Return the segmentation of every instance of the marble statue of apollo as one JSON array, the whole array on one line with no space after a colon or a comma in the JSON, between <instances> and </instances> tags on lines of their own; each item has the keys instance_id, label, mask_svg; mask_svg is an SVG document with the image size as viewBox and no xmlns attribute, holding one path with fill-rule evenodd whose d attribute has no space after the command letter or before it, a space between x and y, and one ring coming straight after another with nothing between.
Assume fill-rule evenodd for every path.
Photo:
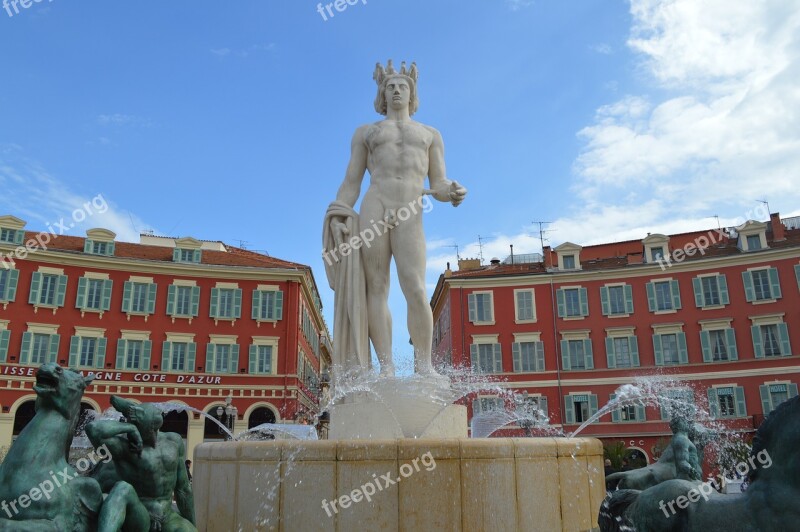
<instances>
[{"instance_id":1,"label":"marble statue of apollo","mask_svg":"<svg viewBox=\"0 0 800 532\"><path fill-rule=\"evenodd\" d=\"M408 70L404 62L398 72L389 60L385 69L378 63L373 77L379 87L374 108L386 119L359 127L352 136L350 161L335 201L328 208L323 227L323 252L328 280L335 293L333 363L345 369L370 367L370 340L379 359L381 375L394 376L392 354L392 319L388 305L390 281L390 261L394 258L400 286L408 305L407 324L414 350L415 370L417 374L436 375L431 360L433 325L432 313L425 288L426 252L422 215L428 195L458 207L468 191L457 182L446 178L443 141L438 130L410 119L418 108L417 86L418 72L415 63ZM370 184L361 202L360 214L353 207L358 199L365 171L369 171ZM429 190L424 187L426 176L429 180Z\"/></svg>"}]
</instances>

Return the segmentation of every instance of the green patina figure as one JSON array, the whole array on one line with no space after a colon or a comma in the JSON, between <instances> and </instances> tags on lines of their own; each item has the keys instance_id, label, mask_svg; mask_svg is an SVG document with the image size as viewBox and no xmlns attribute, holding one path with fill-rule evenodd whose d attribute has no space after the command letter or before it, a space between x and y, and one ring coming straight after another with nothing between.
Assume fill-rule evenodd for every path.
<instances>
[{"instance_id":1,"label":"green patina figure","mask_svg":"<svg viewBox=\"0 0 800 532\"><path fill-rule=\"evenodd\" d=\"M102 474L105 487L113 484L100 512L98 529L102 532L131 531L158 531L171 532L196 531L193 498L185 462L185 447L179 434L159 432L163 422L162 412L151 405L134 403L115 396L111 400L112 405L126 417L125 421L102 420L90 423L86 428L87 435L95 447L106 446L112 455L116 479L105 467ZM173 493L180 513L175 512L172 507Z\"/></svg>"},{"instance_id":2,"label":"green patina figure","mask_svg":"<svg viewBox=\"0 0 800 532\"><path fill-rule=\"evenodd\" d=\"M56 531L80 532L94 530L103 499L100 486L96 480L79 476L79 472L66 461L79 418L81 396L93 377L82 377L79 373L64 369L55 364L46 364L37 371L34 390L37 395L35 416L14 442L0 468L0 532L18 531L23 532Z\"/></svg>"}]
</instances>

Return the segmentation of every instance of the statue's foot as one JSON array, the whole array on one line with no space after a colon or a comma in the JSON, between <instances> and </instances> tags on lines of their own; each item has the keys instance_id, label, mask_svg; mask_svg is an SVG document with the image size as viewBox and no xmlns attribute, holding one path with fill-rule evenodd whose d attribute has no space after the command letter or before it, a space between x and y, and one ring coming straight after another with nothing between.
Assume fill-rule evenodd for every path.
<instances>
[{"instance_id":1,"label":"statue's foot","mask_svg":"<svg viewBox=\"0 0 800 532\"><path fill-rule=\"evenodd\" d=\"M379 377L384 378L395 378L395 368L393 364L381 364L379 375Z\"/></svg>"},{"instance_id":2,"label":"statue's foot","mask_svg":"<svg viewBox=\"0 0 800 532\"><path fill-rule=\"evenodd\" d=\"M417 368L416 373L423 376L439 377L443 376L438 373L430 363L428 364L424 364Z\"/></svg>"}]
</instances>

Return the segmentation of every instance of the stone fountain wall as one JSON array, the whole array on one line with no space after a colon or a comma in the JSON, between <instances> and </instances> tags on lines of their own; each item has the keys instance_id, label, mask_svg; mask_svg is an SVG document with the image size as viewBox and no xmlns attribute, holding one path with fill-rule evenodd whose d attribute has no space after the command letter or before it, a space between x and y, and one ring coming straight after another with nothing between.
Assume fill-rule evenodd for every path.
<instances>
[{"instance_id":1,"label":"stone fountain wall","mask_svg":"<svg viewBox=\"0 0 800 532\"><path fill-rule=\"evenodd\" d=\"M325 530L438 531L580 531L595 528L598 512L605 493L602 443L594 438L493 438L489 439L430 439L287 441L210 443L198 446L194 456L194 491L198 529L202 532L274 530L287 531ZM362 499L327 515L321 502L336 500L371 482L387 483L380 478L388 473L397 482L376 492L369 501ZM424 463L419 462L426 453L430 454ZM419 467L413 468L415 458Z\"/></svg>"}]
</instances>

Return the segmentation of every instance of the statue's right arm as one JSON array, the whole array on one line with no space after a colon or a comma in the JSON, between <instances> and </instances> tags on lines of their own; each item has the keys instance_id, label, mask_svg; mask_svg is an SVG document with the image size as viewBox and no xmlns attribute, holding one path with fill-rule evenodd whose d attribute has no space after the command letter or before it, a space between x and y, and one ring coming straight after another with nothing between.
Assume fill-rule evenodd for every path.
<instances>
[{"instance_id":1,"label":"statue's right arm","mask_svg":"<svg viewBox=\"0 0 800 532\"><path fill-rule=\"evenodd\" d=\"M356 131L353 136L351 143L351 157L346 172L344 180L338 191L336 199L345 203L350 206L354 206L360 193L361 186L367 167L367 161L368 151L365 140L365 135L366 129L370 126L361 126Z\"/></svg>"},{"instance_id":2,"label":"statue's right arm","mask_svg":"<svg viewBox=\"0 0 800 532\"><path fill-rule=\"evenodd\" d=\"M118 456L128 451L129 441L127 438L124 440L116 436L129 435L133 437L134 442L139 442L139 447L141 447L141 437L136 427L130 424L109 420L102 420L89 423L86 427L86 433L93 446L96 448L105 445L113 456Z\"/></svg>"}]
</instances>

